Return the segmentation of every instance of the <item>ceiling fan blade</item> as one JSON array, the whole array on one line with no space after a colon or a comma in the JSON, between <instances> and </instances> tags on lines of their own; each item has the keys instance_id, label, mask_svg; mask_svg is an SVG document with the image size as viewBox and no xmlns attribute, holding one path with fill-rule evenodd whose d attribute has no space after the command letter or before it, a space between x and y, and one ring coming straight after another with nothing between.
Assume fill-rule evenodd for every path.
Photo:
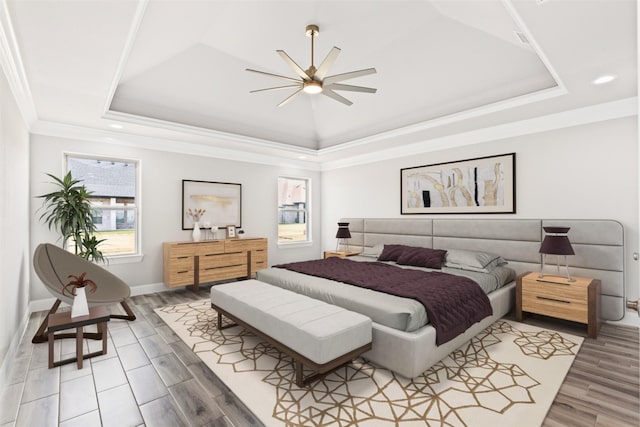
<instances>
[{"instance_id":1,"label":"ceiling fan blade","mask_svg":"<svg viewBox=\"0 0 640 427\"><path fill-rule=\"evenodd\" d=\"M283 106L292 100L298 95L301 93L302 93L302 88L301 88L295 92L291 95L278 104L278 107L282 107Z\"/></svg>"},{"instance_id":2,"label":"ceiling fan blade","mask_svg":"<svg viewBox=\"0 0 640 427\"><path fill-rule=\"evenodd\" d=\"M325 88L321 93L335 100L348 106L351 106L353 103L347 99L340 95L334 92L330 89Z\"/></svg>"},{"instance_id":3,"label":"ceiling fan blade","mask_svg":"<svg viewBox=\"0 0 640 427\"><path fill-rule=\"evenodd\" d=\"M337 83L334 83L329 85L323 85L324 89L336 90L340 90L356 92L372 93L376 93L377 89L373 88L359 86L349 85Z\"/></svg>"},{"instance_id":4,"label":"ceiling fan blade","mask_svg":"<svg viewBox=\"0 0 640 427\"><path fill-rule=\"evenodd\" d=\"M300 76L303 80L310 80L310 78L302 68L294 61L282 50L277 50L276 52L280 55L287 64L293 69L296 74Z\"/></svg>"},{"instance_id":5,"label":"ceiling fan blade","mask_svg":"<svg viewBox=\"0 0 640 427\"><path fill-rule=\"evenodd\" d=\"M315 73L315 77L321 80L325 77L327 73L335 61L337 57L341 51L340 49L334 46L327 55L322 62Z\"/></svg>"},{"instance_id":6,"label":"ceiling fan blade","mask_svg":"<svg viewBox=\"0 0 640 427\"><path fill-rule=\"evenodd\" d=\"M345 80L376 73L375 68L365 69L356 71L339 74L327 77L323 79L323 85L327 85Z\"/></svg>"},{"instance_id":7,"label":"ceiling fan blade","mask_svg":"<svg viewBox=\"0 0 640 427\"><path fill-rule=\"evenodd\" d=\"M247 68L246 71L247 71L268 76L283 79L285 80L299 83L301 81L298 79L289 77L270 73L256 70Z\"/></svg>"},{"instance_id":8,"label":"ceiling fan blade","mask_svg":"<svg viewBox=\"0 0 640 427\"><path fill-rule=\"evenodd\" d=\"M290 85L274 87L267 88L254 90L250 91L250 93L254 93L272 91L284 89L297 88L301 88L301 84L296 84L298 85Z\"/></svg>"}]
</instances>

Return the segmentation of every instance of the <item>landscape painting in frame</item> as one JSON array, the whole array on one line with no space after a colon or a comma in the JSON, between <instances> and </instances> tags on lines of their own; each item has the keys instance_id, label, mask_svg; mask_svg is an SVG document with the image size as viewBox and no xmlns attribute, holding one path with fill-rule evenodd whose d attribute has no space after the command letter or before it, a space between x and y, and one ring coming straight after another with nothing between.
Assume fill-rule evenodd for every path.
<instances>
[{"instance_id":1,"label":"landscape painting in frame","mask_svg":"<svg viewBox=\"0 0 640 427\"><path fill-rule=\"evenodd\" d=\"M205 211L199 221L200 228L216 227L223 228L234 224L237 228L241 228L241 184L188 180L182 180L182 193L183 197L182 204L182 229L185 230L193 229L193 220L187 213L188 210L204 209Z\"/></svg>"},{"instance_id":2,"label":"landscape painting in frame","mask_svg":"<svg viewBox=\"0 0 640 427\"><path fill-rule=\"evenodd\" d=\"M427 165L401 169L401 214L439 214L470 213L515 213L515 153L478 158L446 163Z\"/></svg>"}]
</instances>

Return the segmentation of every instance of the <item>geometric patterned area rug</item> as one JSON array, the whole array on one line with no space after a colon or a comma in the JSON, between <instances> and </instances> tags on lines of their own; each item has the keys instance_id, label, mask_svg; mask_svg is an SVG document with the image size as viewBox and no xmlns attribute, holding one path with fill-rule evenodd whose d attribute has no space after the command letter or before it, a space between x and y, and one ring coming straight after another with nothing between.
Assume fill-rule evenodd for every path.
<instances>
[{"instance_id":1,"label":"geometric patterned area rug","mask_svg":"<svg viewBox=\"0 0 640 427\"><path fill-rule=\"evenodd\" d=\"M361 359L346 365L305 388L295 386L293 361L240 327L217 330L217 314L210 306L210 299L200 301L160 308L155 310L167 324L245 404L267 426L469 426L540 426L544 419L583 341L580 337L506 320L498 320L460 348L416 378L408 379Z\"/></svg>"}]
</instances>

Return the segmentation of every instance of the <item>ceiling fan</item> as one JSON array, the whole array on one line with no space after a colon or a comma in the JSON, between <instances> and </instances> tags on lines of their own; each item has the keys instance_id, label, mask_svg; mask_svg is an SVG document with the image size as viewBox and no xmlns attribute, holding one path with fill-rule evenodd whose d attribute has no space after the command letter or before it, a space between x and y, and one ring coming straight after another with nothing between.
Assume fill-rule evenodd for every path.
<instances>
[{"instance_id":1,"label":"ceiling fan","mask_svg":"<svg viewBox=\"0 0 640 427\"><path fill-rule=\"evenodd\" d=\"M328 76L327 74L341 50L334 46L327 55L317 69L314 65L314 39L319 35L319 26L310 24L306 28L306 35L311 38L311 64L307 71L303 69L282 50L276 51L300 78L294 78L246 68L247 71L277 78L293 83L292 84L249 91L252 93L288 89L297 89L295 92L278 104L278 108L285 105L303 92L310 94L317 94L321 93L348 106L352 105L351 101L334 91L347 91L369 93L375 93L377 89L338 83L345 80L376 73L375 69L371 68Z\"/></svg>"}]
</instances>

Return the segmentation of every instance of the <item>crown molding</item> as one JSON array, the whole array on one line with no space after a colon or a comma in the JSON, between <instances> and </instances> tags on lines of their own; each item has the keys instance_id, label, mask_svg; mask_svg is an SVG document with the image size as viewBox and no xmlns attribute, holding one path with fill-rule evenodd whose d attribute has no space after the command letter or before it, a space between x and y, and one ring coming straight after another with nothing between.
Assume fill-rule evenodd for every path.
<instances>
[{"instance_id":1,"label":"crown molding","mask_svg":"<svg viewBox=\"0 0 640 427\"><path fill-rule=\"evenodd\" d=\"M315 161L296 158L294 154L290 153L268 153L253 152L242 147L229 148L210 138L203 138L196 140L187 140L180 138L165 138L153 136L143 136L130 133L91 128L68 124L37 120L29 131L33 134L62 138L73 139L152 150L208 157L274 166L319 171L321 166Z\"/></svg>"},{"instance_id":2,"label":"crown molding","mask_svg":"<svg viewBox=\"0 0 640 427\"><path fill-rule=\"evenodd\" d=\"M7 0L0 0L0 65L7 79L11 91L16 101L19 110L28 127L30 127L37 119L37 114L19 50L8 9Z\"/></svg>"},{"instance_id":3,"label":"crown molding","mask_svg":"<svg viewBox=\"0 0 640 427\"><path fill-rule=\"evenodd\" d=\"M457 147L494 141L519 136L544 132L558 129L638 115L638 96L624 99L538 117L475 130L414 143L361 155L356 155L333 161L322 162L322 170L326 171L371 163Z\"/></svg>"}]
</instances>

